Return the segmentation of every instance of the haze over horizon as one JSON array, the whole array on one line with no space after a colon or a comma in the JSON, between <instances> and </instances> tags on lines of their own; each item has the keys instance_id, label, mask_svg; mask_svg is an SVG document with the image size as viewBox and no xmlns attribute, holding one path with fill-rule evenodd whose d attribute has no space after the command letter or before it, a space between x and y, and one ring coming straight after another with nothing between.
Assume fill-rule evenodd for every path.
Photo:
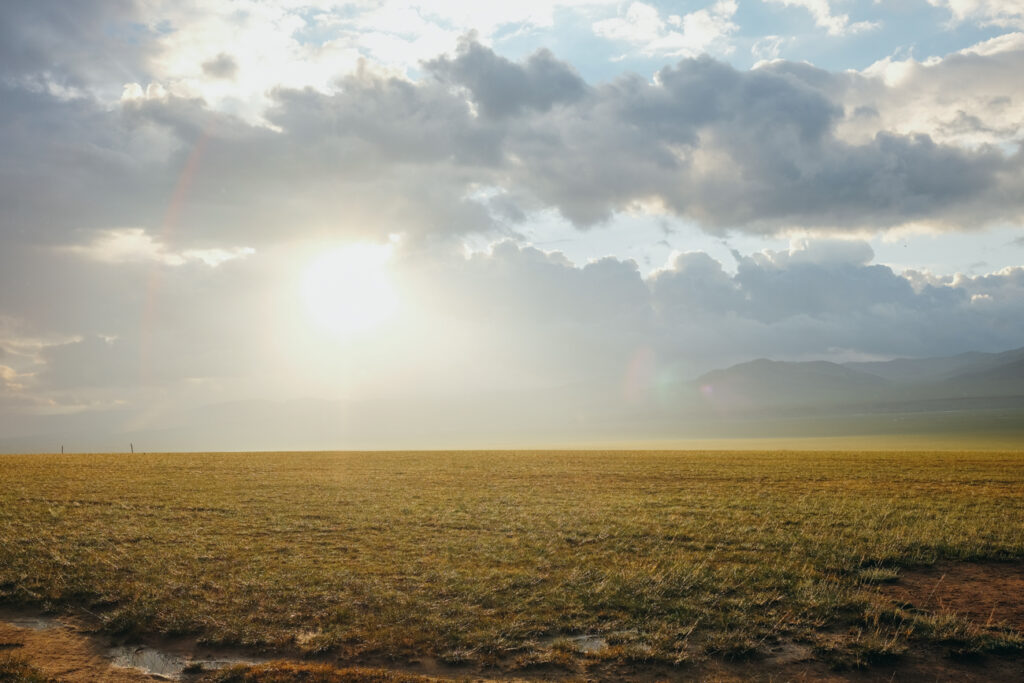
<instances>
[{"instance_id":1,"label":"haze over horizon","mask_svg":"<svg viewBox=\"0 0 1024 683\"><path fill-rule=\"evenodd\" d=\"M847 363L1002 352L1024 346L1024 5L1020 0L927 0L892 3L778 0L659 3L574 0L495 7L439 2L197 2L84 0L2 3L0 12L0 451L70 434L106 443L145 433L149 451L179 447L186 432L198 439L250 431L269 448L335 443L350 425L359 447L403 445L490 444L517 433L526 444L558 438L659 438L688 400L695 377L756 358ZM921 387L898 394L901 405L957 397L1011 396L1015 357L998 380L987 365L954 386L944 366ZM827 394L839 396L864 379L845 375Z\"/></svg>"}]
</instances>

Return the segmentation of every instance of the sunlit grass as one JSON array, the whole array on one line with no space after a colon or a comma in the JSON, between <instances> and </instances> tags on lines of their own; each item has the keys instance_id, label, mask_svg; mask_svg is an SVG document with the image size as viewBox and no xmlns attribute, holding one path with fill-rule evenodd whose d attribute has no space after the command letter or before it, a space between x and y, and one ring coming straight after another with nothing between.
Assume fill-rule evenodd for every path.
<instances>
[{"instance_id":1,"label":"sunlit grass","mask_svg":"<svg viewBox=\"0 0 1024 683\"><path fill-rule=\"evenodd\" d=\"M30 663L26 658L11 653L0 653L0 682L5 683L59 683L56 679L51 678Z\"/></svg>"},{"instance_id":2,"label":"sunlit grass","mask_svg":"<svg viewBox=\"0 0 1024 683\"><path fill-rule=\"evenodd\" d=\"M434 656L449 662L571 665L573 658L680 663L707 657L757 658L781 641L805 643L820 657L841 665L870 665L920 645L955 644L964 651L1021 652L1021 638L1012 632L903 612L880 598L875 587L893 579L901 567L947 560L998 560L1024 557L1024 455L1017 453L496 452L467 453L213 454L33 456L0 456L0 601L64 608L85 607L108 632L197 634L203 641L337 654L345 658ZM600 634L608 646L593 652L577 652L564 635Z\"/></svg>"}]
</instances>

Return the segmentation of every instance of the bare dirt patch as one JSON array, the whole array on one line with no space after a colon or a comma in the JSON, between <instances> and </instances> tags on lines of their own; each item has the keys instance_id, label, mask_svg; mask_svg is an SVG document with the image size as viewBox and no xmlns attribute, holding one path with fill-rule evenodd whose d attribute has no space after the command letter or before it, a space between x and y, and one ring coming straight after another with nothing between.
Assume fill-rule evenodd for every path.
<instances>
[{"instance_id":1,"label":"bare dirt patch","mask_svg":"<svg viewBox=\"0 0 1024 683\"><path fill-rule=\"evenodd\" d=\"M39 613L0 608L0 660L12 654L27 667L57 683L93 683L100 681L115 683L132 683L155 680L239 683L306 681L313 683L428 683L437 679L401 672L359 667L337 669L326 664L279 661L248 666L231 659L214 659L199 651L189 653L179 644L178 650L161 650L143 645L111 647L101 638L89 633L86 625L71 617L50 617ZM0 664L0 680L23 680L20 676L4 679L4 674L11 674L10 661L6 669Z\"/></svg>"},{"instance_id":2,"label":"bare dirt patch","mask_svg":"<svg viewBox=\"0 0 1024 683\"><path fill-rule=\"evenodd\" d=\"M95 643L66 624L58 623L47 624L47 618L40 616L21 616L22 626L0 620L0 642L5 643L5 651L14 652L29 661L45 674L67 683L92 683L96 681L108 681L112 683L132 683L140 681L153 681L152 677L141 672L114 667L109 659L96 647Z\"/></svg>"},{"instance_id":3,"label":"bare dirt patch","mask_svg":"<svg viewBox=\"0 0 1024 683\"><path fill-rule=\"evenodd\" d=\"M880 592L901 607L924 610L936 613L954 613L982 627L1007 626L1024 634L1024 561L975 563L967 562L943 563L928 567L902 571L896 582L880 587Z\"/></svg>"},{"instance_id":4,"label":"bare dirt patch","mask_svg":"<svg viewBox=\"0 0 1024 683\"><path fill-rule=\"evenodd\" d=\"M0 609L0 615L22 625L0 619L0 658L11 652L60 683L107 681L115 683L162 680L220 683L279 683L292 680L325 683L412 683L449 680L470 681L553 681L557 682L631 680L640 683L658 683L669 680L742 681L808 681L881 683L896 680L918 680L970 682L1020 681L1020 659L992 657L977 661L953 661L934 649L913 652L893 663L864 670L835 670L816 657L809 646L787 642L778 644L767 658L736 662L712 659L672 666L644 663L629 664L593 661L583 652L576 671L560 667L513 671L450 667L429 661L419 661L418 671L389 667L383 663L355 666L341 662L291 661L279 660L265 664L212 671L205 667L164 672L119 667L107 640L85 630L86 625L69 616L55 618L38 614ZM199 662L199 650L186 655L184 647L179 644L181 652L159 651L164 658ZM157 653L154 648L142 646L114 648L122 651Z\"/></svg>"}]
</instances>

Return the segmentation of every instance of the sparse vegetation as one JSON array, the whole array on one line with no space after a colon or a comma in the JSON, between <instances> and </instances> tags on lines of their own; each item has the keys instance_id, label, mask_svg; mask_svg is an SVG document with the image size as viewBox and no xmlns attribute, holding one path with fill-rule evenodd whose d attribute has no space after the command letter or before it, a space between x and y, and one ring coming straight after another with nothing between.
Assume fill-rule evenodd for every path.
<instances>
[{"instance_id":1,"label":"sparse vegetation","mask_svg":"<svg viewBox=\"0 0 1024 683\"><path fill-rule=\"evenodd\" d=\"M321 664L298 664L286 662L272 662L265 664L250 666L237 666L208 674L201 679L203 683L292 683L296 682L309 683L429 683L439 680L422 676L391 672L377 669L351 668L340 669Z\"/></svg>"},{"instance_id":2,"label":"sparse vegetation","mask_svg":"<svg viewBox=\"0 0 1024 683\"><path fill-rule=\"evenodd\" d=\"M1018 657L1024 650L1021 634L997 622L982 624L896 605L878 592L905 568L947 560L1019 560L1024 557L1024 455L1019 453L491 452L485 453L191 454L0 457L0 601L90 614L97 628L112 634L195 634L202 642L248 646L283 653L328 653L350 663L435 657L441 662L559 667L574 672L581 662L683 665L706 658L736 661L763 658L779 643L800 643L836 667L868 667L900 657L910 648L932 647L955 653L998 653ZM583 650L567 636L600 635L605 646Z\"/></svg>"},{"instance_id":3,"label":"sparse vegetation","mask_svg":"<svg viewBox=\"0 0 1024 683\"><path fill-rule=\"evenodd\" d=\"M56 680L46 675L34 666L23 656L12 654L0 654L0 683L58 683Z\"/></svg>"}]
</instances>

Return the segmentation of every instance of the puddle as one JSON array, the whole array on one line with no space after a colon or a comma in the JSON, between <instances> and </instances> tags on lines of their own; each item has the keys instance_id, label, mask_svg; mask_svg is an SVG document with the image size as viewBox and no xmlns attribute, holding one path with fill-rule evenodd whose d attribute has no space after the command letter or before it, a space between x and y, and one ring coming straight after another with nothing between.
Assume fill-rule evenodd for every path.
<instances>
[{"instance_id":1,"label":"puddle","mask_svg":"<svg viewBox=\"0 0 1024 683\"><path fill-rule=\"evenodd\" d=\"M49 616L8 616L2 620L5 624L9 624L15 626L19 629L31 629L34 631L44 631L47 629L54 629L60 626L60 622Z\"/></svg>"},{"instance_id":2,"label":"puddle","mask_svg":"<svg viewBox=\"0 0 1024 683\"><path fill-rule=\"evenodd\" d=\"M112 661L115 666L139 669L148 673L169 678L178 678L192 661L187 658L166 653L147 647L139 647L123 646L109 649L107 655Z\"/></svg>"},{"instance_id":3,"label":"puddle","mask_svg":"<svg viewBox=\"0 0 1024 683\"><path fill-rule=\"evenodd\" d=\"M594 635L581 635L568 638L569 641L574 644L578 651L586 653L599 651L609 646L606 639L600 636Z\"/></svg>"},{"instance_id":4,"label":"puddle","mask_svg":"<svg viewBox=\"0 0 1024 683\"><path fill-rule=\"evenodd\" d=\"M121 646L109 649L106 654L115 666L140 670L148 674L172 680L178 680L186 673L186 669L193 671L221 669L238 664L254 664L259 663L253 659L231 658L198 658L175 654L144 646Z\"/></svg>"},{"instance_id":5,"label":"puddle","mask_svg":"<svg viewBox=\"0 0 1024 683\"><path fill-rule=\"evenodd\" d=\"M0 613L0 621L15 627L29 629L37 631L60 627L63 625L56 618L39 615L11 614Z\"/></svg>"},{"instance_id":6,"label":"puddle","mask_svg":"<svg viewBox=\"0 0 1024 683\"><path fill-rule=\"evenodd\" d=\"M550 646L559 643L568 643L577 651L581 653L590 653L599 651L608 647L608 641L602 636L591 634L584 634L573 636L559 636L547 639L543 644Z\"/></svg>"}]
</instances>

